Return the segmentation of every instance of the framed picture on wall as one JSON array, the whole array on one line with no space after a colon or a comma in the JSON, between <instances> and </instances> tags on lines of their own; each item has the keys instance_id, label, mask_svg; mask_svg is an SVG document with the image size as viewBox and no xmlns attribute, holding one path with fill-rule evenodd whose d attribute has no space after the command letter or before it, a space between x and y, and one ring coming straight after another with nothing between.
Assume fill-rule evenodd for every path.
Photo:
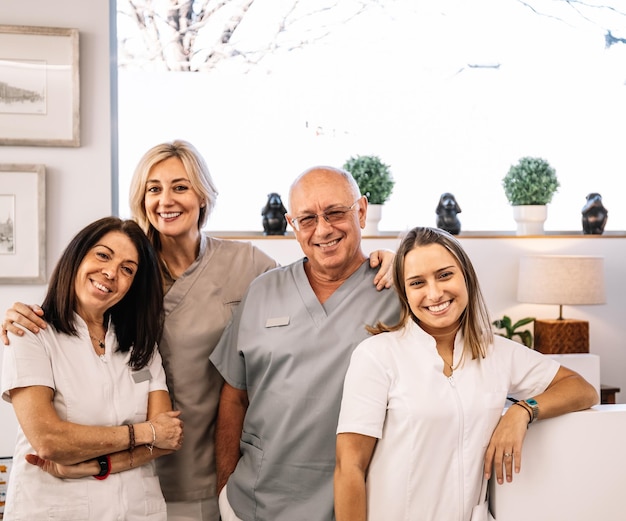
<instances>
[{"instance_id":1,"label":"framed picture on wall","mask_svg":"<svg viewBox=\"0 0 626 521\"><path fill-rule=\"evenodd\" d=\"M12 463L12 457L0 457L0 519L3 519L4 508L6 500L6 496L8 487L8 481Z\"/></svg>"},{"instance_id":2,"label":"framed picture on wall","mask_svg":"<svg viewBox=\"0 0 626 521\"><path fill-rule=\"evenodd\" d=\"M45 166L36 164L0 164L0 284L41 284L46 282L45 267L46 256L45 251L46 240L45 225Z\"/></svg>"},{"instance_id":3,"label":"framed picture on wall","mask_svg":"<svg viewBox=\"0 0 626 521\"><path fill-rule=\"evenodd\" d=\"M80 146L79 73L79 33L77 29L24 26L0 25L0 145L63 146Z\"/></svg>"}]
</instances>

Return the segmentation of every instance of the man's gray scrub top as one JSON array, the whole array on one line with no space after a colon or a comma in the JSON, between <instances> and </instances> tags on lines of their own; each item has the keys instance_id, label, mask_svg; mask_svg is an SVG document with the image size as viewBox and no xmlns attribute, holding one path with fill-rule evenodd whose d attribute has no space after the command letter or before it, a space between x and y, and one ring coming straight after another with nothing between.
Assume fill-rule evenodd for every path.
<instances>
[{"instance_id":1,"label":"man's gray scrub top","mask_svg":"<svg viewBox=\"0 0 626 521\"><path fill-rule=\"evenodd\" d=\"M312 290L305 273L302 259L288 266L274 269L255 279L210 359L231 386L248 391L249 403L240 444L242 456L228 483L228 499L237 515L243 520L301 521L310 520L329 521L333 519L333 480L336 432L344 378L352 351L368 334L364 327L380 321L395 324L399 316L398 298L393 290L376 291L373 280L377 270L370 268L368 260L322 305Z\"/></svg>"}]
</instances>

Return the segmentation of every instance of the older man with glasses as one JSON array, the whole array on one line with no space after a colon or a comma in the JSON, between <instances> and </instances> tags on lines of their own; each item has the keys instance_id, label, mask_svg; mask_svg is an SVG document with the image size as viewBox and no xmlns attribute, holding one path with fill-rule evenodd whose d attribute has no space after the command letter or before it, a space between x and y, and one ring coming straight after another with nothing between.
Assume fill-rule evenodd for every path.
<instances>
[{"instance_id":1,"label":"older man with glasses","mask_svg":"<svg viewBox=\"0 0 626 521\"><path fill-rule=\"evenodd\" d=\"M255 280L211 357L226 382L222 390L217 424L216 451L220 509L223 520L329 521L333 519L333 476L335 461L335 434L345 373L353 350L367 335L366 326L377 322L394 323L399 317L398 299L392 290L377 291L373 283L375 272L361 248L361 230L365 224L367 203L349 172L329 167L315 167L306 171L295 180L290 190L288 219L305 256L293 264L270 271Z\"/></svg>"}]
</instances>

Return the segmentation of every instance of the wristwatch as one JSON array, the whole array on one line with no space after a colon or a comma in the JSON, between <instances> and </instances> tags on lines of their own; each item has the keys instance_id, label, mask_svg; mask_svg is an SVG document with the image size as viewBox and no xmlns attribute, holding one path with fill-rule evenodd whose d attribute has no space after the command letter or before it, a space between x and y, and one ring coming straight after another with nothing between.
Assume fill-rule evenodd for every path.
<instances>
[{"instance_id":1,"label":"wristwatch","mask_svg":"<svg viewBox=\"0 0 626 521\"><path fill-rule=\"evenodd\" d=\"M523 401L529 406L531 411L532 411L532 419L530 423L534 422L537 418L539 413L539 406L536 400L532 398L530 398Z\"/></svg>"},{"instance_id":2,"label":"wristwatch","mask_svg":"<svg viewBox=\"0 0 626 521\"><path fill-rule=\"evenodd\" d=\"M111 463L109 455L104 455L96 458L97 461L100 467L100 472L92 477L100 480L104 480L109 476L110 472Z\"/></svg>"}]
</instances>

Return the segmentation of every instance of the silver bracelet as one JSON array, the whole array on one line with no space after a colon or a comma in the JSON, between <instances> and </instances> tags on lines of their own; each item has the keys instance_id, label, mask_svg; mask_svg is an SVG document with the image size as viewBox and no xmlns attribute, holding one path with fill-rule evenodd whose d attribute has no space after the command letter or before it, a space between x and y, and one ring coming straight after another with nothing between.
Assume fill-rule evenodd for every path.
<instances>
[{"instance_id":1,"label":"silver bracelet","mask_svg":"<svg viewBox=\"0 0 626 521\"><path fill-rule=\"evenodd\" d=\"M147 445L148 451L149 449L151 455L152 455L155 442L156 442L156 432L154 427L150 420L147 421L150 426L152 431L153 437L152 443L148 444Z\"/></svg>"}]
</instances>

